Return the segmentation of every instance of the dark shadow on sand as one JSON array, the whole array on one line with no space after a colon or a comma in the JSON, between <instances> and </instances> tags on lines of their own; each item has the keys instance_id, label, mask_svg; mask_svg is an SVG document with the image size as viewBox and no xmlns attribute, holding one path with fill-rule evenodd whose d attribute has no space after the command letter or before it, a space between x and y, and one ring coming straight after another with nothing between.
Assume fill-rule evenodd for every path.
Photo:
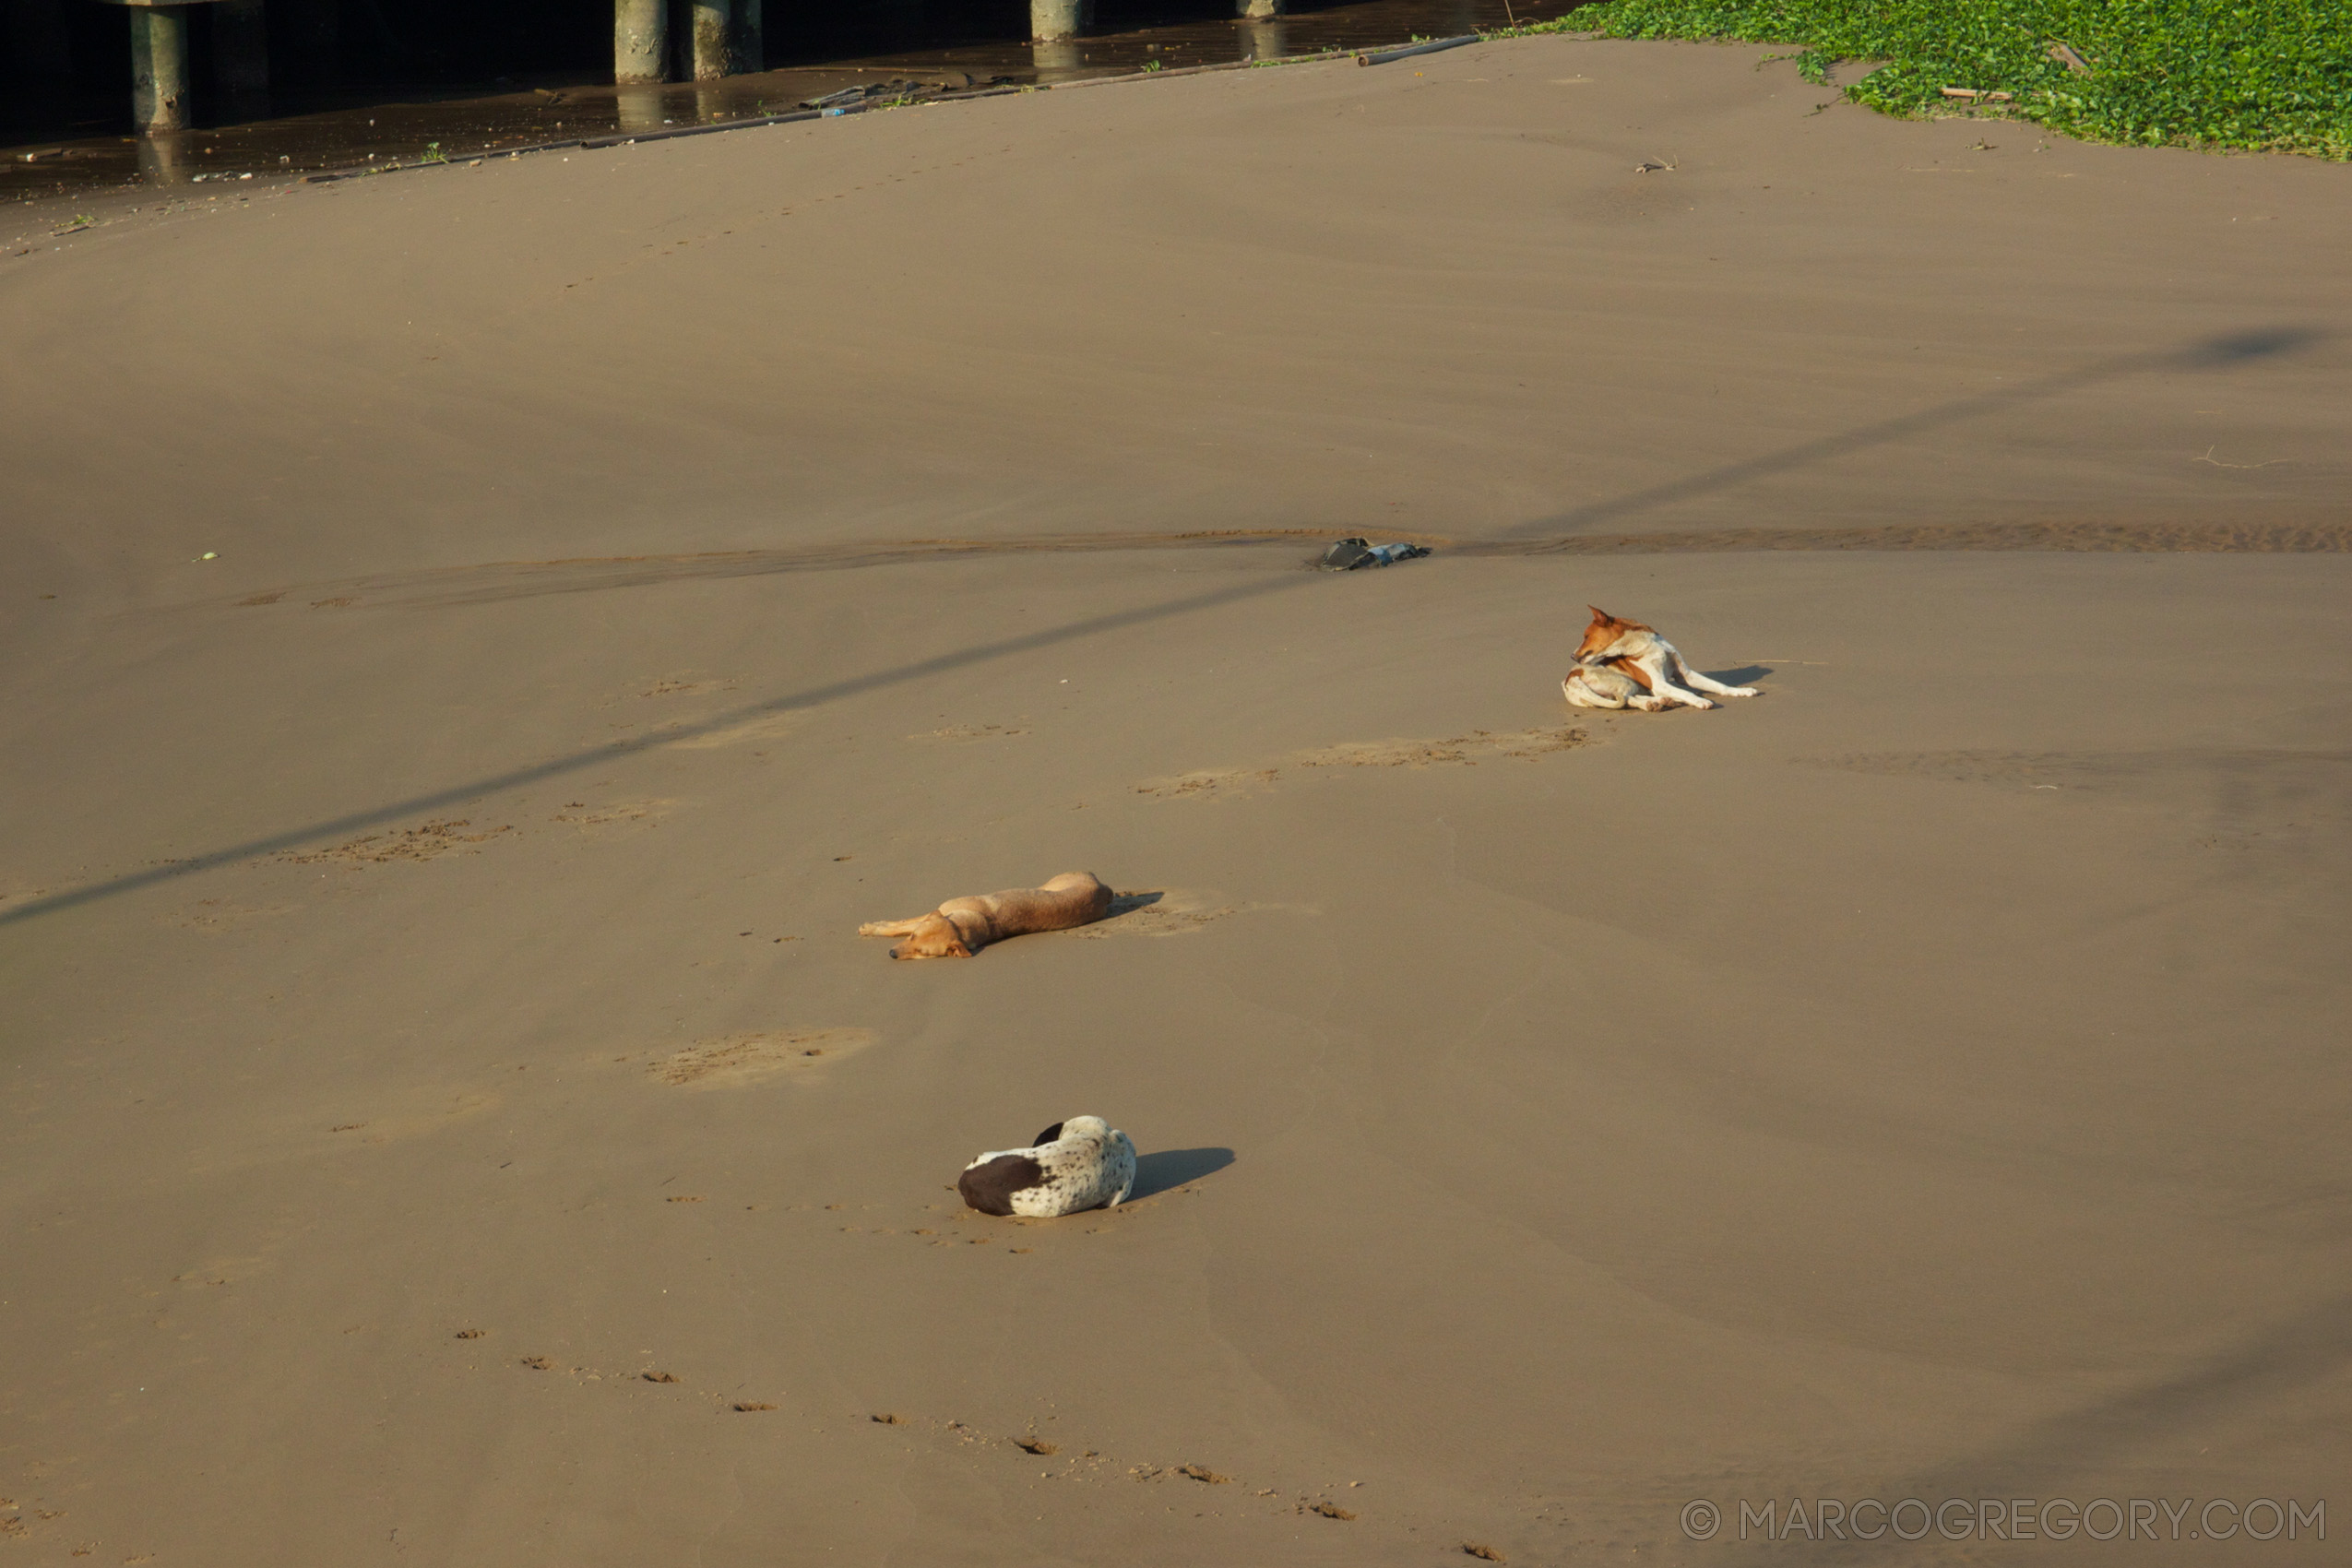
<instances>
[{"instance_id":1,"label":"dark shadow on sand","mask_svg":"<svg viewBox=\"0 0 2352 1568\"><path fill-rule=\"evenodd\" d=\"M382 826L502 790L547 781L764 716L792 711L1098 635L1130 630L1198 611L1283 593L1324 579L1319 573L1294 572L977 646L826 683L728 712L700 724L592 748L308 824L21 902L0 912L3 928L172 879ZM1886 442L2135 374L2226 369L2307 350L2331 339L2326 331L2292 326L2218 335L2181 347L2121 355L1988 393L1974 395L1530 521L1501 534L1450 547L1463 556L1575 551L1579 533L1613 519L1820 462ZM790 568L787 556L724 557L715 564L695 559L632 578L600 580L588 587L615 587L665 579L679 569L717 576ZM1538 540L1526 536L1564 530L1566 536Z\"/></svg>"},{"instance_id":2,"label":"dark shadow on sand","mask_svg":"<svg viewBox=\"0 0 2352 1568\"><path fill-rule=\"evenodd\" d=\"M1146 607L1099 615L814 686L791 695L731 709L700 723L591 748L287 830L24 902L0 912L1 928L191 873L284 851L324 839L337 838L463 802L481 795L559 778L769 715L788 712L929 678L942 672L1100 635L1132 629L1192 612L1297 589L1320 580L1312 575L1286 573L1279 576L1225 587Z\"/></svg>"},{"instance_id":3,"label":"dark shadow on sand","mask_svg":"<svg viewBox=\"0 0 2352 1568\"><path fill-rule=\"evenodd\" d=\"M1155 1151L1138 1156L1135 1182L1127 1201L1154 1196L1229 1167L1236 1158L1233 1150L1222 1146Z\"/></svg>"},{"instance_id":4,"label":"dark shadow on sand","mask_svg":"<svg viewBox=\"0 0 2352 1568\"><path fill-rule=\"evenodd\" d=\"M1503 530L1497 539L1562 533L1572 536L1638 513L1728 489L1954 424L2045 400L2125 376L2163 371L2188 372L2229 369L2315 347L2334 335L2306 327L2279 327L2221 334L2177 348L2122 354L1987 392L1959 397L1927 408L1713 468L1626 494L1596 501Z\"/></svg>"},{"instance_id":5,"label":"dark shadow on sand","mask_svg":"<svg viewBox=\"0 0 2352 1568\"><path fill-rule=\"evenodd\" d=\"M1108 912L1103 918L1104 922L1157 904L1165 896L1160 890L1115 893Z\"/></svg>"},{"instance_id":6,"label":"dark shadow on sand","mask_svg":"<svg viewBox=\"0 0 2352 1568\"><path fill-rule=\"evenodd\" d=\"M1732 669L1703 671L1711 678L1726 684L1743 686L1752 684L1774 672L1773 667L1758 664L1752 664Z\"/></svg>"}]
</instances>

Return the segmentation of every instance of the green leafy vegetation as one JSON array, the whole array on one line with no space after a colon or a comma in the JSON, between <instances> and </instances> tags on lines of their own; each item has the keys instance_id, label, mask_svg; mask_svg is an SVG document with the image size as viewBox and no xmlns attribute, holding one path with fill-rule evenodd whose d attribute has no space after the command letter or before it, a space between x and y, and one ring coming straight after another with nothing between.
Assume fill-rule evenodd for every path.
<instances>
[{"instance_id":1,"label":"green leafy vegetation","mask_svg":"<svg viewBox=\"0 0 2352 1568\"><path fill-rule=\"evenodd\" d=\"M1887 63L1842 90L1852 101L1897 115L1962 111L2025 119L2081 138L2117 143L2291 150L2352 160L2352 4L2345 0L1599 0L1552 22L1515 31L1595 31L1615 38L1734 40L1799 45L1798 66L1807 79L1823 81L1838 61ZM1948 98L1947 88L1973 89L1984 98Z\"/></svg>"}]
</instances>

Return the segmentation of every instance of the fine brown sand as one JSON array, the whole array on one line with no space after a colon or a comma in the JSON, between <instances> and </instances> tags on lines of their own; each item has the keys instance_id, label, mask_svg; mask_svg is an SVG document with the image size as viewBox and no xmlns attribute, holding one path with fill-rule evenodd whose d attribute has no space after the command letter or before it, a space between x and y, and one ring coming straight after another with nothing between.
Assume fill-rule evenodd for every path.
<instances>
[{"instance_id":1,"label":"fine brown sand","mask_svg":"<svg viewBox=\"0 0 2352 1568\"><path fill-rule=\"evenodd\" d=\"M2094 1543L1738 1541L1740 1499L2328 1499L2352 1430L2342 934L2352 845L2347 174L2318 161L2080 147L1998 122L1896 123L1835 104L1756 50L1543 40L1488 44L1372 70L1328 65L1135 83L262 194L218 213L135 213L0 264L4 533L0 1558L30 1564L1176 1564L2065 1560ZM1033 1224L967 1215L951 1188L966 1159L1091 1111L1143 1151L1136 1197L1115 1213ZM1556 686L1590 601L1646 621L1764 699L1660 718L1566 710ZM1113 920L942 963L894 964L855 925L1083 868L1128 892ZM1338 577L1301 567L1335 534L1434 540L1429 560ZM2187 1540L2183 1562L2331 1562L2325 1543ZM1728 1515L1704 1545L1680 1523L1695 1498Z\"/></svg>"}]
</instances>

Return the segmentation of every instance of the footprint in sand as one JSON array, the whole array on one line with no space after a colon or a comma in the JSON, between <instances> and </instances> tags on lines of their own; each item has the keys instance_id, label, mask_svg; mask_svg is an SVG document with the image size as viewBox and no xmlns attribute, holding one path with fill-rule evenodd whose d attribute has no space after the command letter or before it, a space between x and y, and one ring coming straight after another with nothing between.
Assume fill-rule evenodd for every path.
<instances>
[{"instance_id":1,"label":"footprint in sand","mask_svg":"<svg viewBox=\"0 0 2352 1568\"><path fill-rule=\"evenodd\" d=\"M469 818L426 822L415 827L368 835L328 849L308 852L286 851L276 857L283 862L298 864L330 863L351 867L401 861L423 861L459 852L479 853L470 847L515 830L512 825L477 826Z\"/></svg>"},{"instance_id":2,"label":"footprint in sand","mask_svg":"<svg viewBox=\"0 0 2352 1568\"><path fill-rule=\"evenodd\" d=\"M1474 731L1466 735L1436 740L1396 740L1344 743L1297 753L1291 762L1301 767L1355 766L1424 766L1439 763L1472 764L1500 755L1526 760L1586 744L1588 734L1583 728L1572 727L1508 732Z\"/></svg>"},{"instance_id":3,"label":"footprint in sand","mask_svg":"<svg viewBox=\"0 0 2352 1568\"><path fill-rule=\"evenodd\" d=\"M235 904L220 898L199 899L195 905L169 918L171 924L212 934L219 934L254 921L291 912L293 906L251 906Z\"/></svg>"},{"instance_id":4,"label":"footprint in sand","mask_svg":"<svg viewBox=\"0 0 2352 1568\"><path fill-rule=\"evenodd\" d=\"M398 1097L396 1103L368 1119L327 1123L327 1136L334 1147L372 1146L431 1135L457 1123L483 1114L501 1103L499 1095L481 1091L422 1088ZM303 1142L315 1147L315 1134Z\"/></svg>"},{"instance_id":5,"label":"footprint in sand","mask_svg":"<svg viewBox=\"0 0 2352 1568\"><path fill-rule=\"evenodd\" d=\"M1202 770L1168 778L1144 781L1134 786L1135 793L1167 799L1216 799L1253 793L1275 782L1278 776L1277 769L1246 769Z\"/></svg>"},{"instance_id":6,"label":"footprint in sand","mask_svg":"<svg viewBox=\"0 0 2352 1568\"><path fill-rule=\"evenodd\" d=\"M654 826L680 802L665 798L610 802L592 806L581 802L569 802L550 820L584 830L624 830Z\"/></svg>"},{"instance_id":7,"label":"footprint in sand","mask_svg":"<svg viewBox=\"0 0 2352 1568\"><path fill-rule=\"evenodd\" d=\"M653 1058L645 1070L656 1082L694 1089L737 1088L787 1075L814 1076L815 1069L831 1065L873 1045L877 1038L873 1030L854 1028L747 1032L705 1039L683 1051Z\"/></svg>"},{"instance_id":8,"label":"footprint in sand","mask_svg":"<svg viewBox=\"0 0 2352 1568\"><path fill-rule=\"evenodd\" d=\"M698 678L695 671L683 671L672 676L655 679L636 690L636 695L646 698L702 695L734 689L738 683L735 678Z\"/></svg>"},{"instance_id":9,"label":"footprint in sand","mask_svg":"<svg viewBox=\"0 0 2352 1568\"><path fill-rule=\"evenodd\" d=\"M1574 726L1504 732L1479 731L1443 739L1400 739L1343 743L1297 752L1266 767L1201 770L1134 785L1134 792L1161 799L1216 799L1253 793L1277 781L1283 770L1347 767L1423 767L1439 764L1474 765L1498 757L1528 760L1590 743L1587 731Z\"/></svg>"},{"instance_id":10,"label":"footprint in sand","mask_svg":"<svg viewBox=\"0 0 2352 1568\"><path fill-rule=\"evenodd\" d=\"M905 738L913 741L935 741L956 742L965 742L1007 739L1028 734L1027 728L1010 728L994 725L972 725L957 724L929 731L911 734Z\"/></svg>"}]
</instances>

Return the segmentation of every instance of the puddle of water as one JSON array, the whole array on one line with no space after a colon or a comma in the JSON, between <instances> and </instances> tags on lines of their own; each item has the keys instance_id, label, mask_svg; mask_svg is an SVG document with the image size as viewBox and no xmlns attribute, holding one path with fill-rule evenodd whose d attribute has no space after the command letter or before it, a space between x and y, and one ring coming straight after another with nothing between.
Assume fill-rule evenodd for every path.
<instances>
[{"instance_id":1,"label":"puddle of water","mask_svg":"<svg viewBox=\"0 0 2352 1568\"><path fill-rule=\"evenodd\" d=\"M1262 21L1229 18L1176 19L1055 43L999 40L931 41L889 52L802 63L711 83L625 87L574 77L501 82L481 89L379 89L365 101L270 116L259 110L212 127L147 139L116 134L29 141L18 137L0 157L0 200L44 203L102 193L186 186L253 191L257 184L315 172L444 157L455 160L552 141L647 132L790 112L814 99L857 87L882 97L947 98L995 85L1045 85L1144 71L1373 47L1553 18L1573 8L1574 0L1363 0Z\"/></svg>"}]
</instances>

